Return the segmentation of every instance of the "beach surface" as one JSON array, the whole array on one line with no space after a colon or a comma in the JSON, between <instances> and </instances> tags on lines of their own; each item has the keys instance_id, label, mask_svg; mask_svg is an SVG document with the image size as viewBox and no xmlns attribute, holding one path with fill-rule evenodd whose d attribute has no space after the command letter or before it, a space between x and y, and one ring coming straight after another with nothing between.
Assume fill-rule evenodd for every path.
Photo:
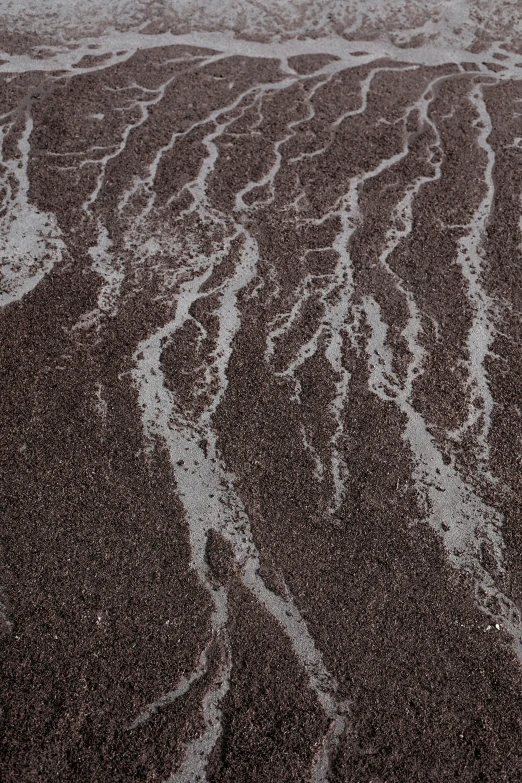
<instances>
[{"instance_id":1,"label":"beach surface","mask_svg":"<svg viewBox=\"0 0 522 783\"><path fill-rule=\"evenodd\" d=\"M517 2L278 2L0 2L0 488L0 779L6 783L478 783L518 783L522 778L522 8Z\"/></svg>"}]
</instances>

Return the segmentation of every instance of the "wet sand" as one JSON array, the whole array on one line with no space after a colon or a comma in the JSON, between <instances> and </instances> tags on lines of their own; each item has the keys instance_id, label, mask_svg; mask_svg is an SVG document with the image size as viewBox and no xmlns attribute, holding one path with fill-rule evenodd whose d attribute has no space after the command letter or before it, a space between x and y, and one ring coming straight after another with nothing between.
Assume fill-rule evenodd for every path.
<instances>
[{"instance_id":1,"label":"wet sand","mask_svg":"<svg viewBox=\"0 0 522 783\"><path fill-rule=\"evenodd\" d=\"M8 783L99 781L377 783L522 781L522 541L521 264L522 42L504 4L484 15L473 2L435 14L417 2L408 13L387 2L372 12L360 1L326 15L313 1L266 16L261 8L194 9L125 5L116 16L95 4L83 27L79 5L56 11L27 2L16 18L0 3L4 31L0 56L0 322L1 410L0 643L0 778Z\"/></svg>"}]
</instances>

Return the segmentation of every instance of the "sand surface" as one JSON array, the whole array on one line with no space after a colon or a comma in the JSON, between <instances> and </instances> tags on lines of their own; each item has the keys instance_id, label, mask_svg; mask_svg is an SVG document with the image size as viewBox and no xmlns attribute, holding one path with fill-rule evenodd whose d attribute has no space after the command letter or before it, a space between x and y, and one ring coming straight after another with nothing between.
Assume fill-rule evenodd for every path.
<instances>
[{"instance_id":1,"label":"sand surface","mask_svg":"<svg viewBox=\"0 0 522 783\"><path fill-rule=\"evenodd\" d=\"M519 2L280 2L0 1L0 418L1 422L0 629L0 779L6 783L448 783L518 783L522 778L522 6Z\"/></svg>"}]
</instances>

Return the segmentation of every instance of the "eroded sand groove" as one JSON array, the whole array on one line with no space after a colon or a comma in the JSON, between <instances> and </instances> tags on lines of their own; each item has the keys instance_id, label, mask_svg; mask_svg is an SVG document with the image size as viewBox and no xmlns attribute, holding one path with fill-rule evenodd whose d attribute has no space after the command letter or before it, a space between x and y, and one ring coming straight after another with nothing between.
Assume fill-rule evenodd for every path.
<instances>
[{"instance_id":1,"label":"eroded sand groove","mask_svg":"<svg viewBox=\"0 0 522 783\"><path fill-rule=\"evenodd\" d=\"M139 328L120 377L137 395L145 450L166 449L190 544L189 568L195 573L211 606L208 637L200 640L191 671L146 702L125 728L135 732L204 682L198 701L203 726L185 741L181 760L167 781L204 781L223 734L223 712L235 663L230 636L230 590L209 565L210 536L216 533L228 545L236 578L285 636L327 723L315 737L305 773L315 782L339 779L340 747L357 735L351 691L312 631L320 621L291 584L299 582L268 551L260 517L224 444L222 415L234 390L229 371L249 333L254 347L248 362L282 391L290 418L299 420L300 441L294 448L305 456L302 480L316 487L324 528L341 527L351 472L347 446L354 389L362 377L370 394L390 408L411 465L412 523L434 530L452 567L468 579L478 612L487 616L488 644L501 645L496 629L504 631L522 661L522 630L515 572L511 573L503 535L504 511L493 502L501 482L493 457L495 401L491 381L506 305L489 279L488 228L496 216L496 158L519 146L518 135L498 143L500 118L489 108L498 89L522 83L520 59L496 45L485 51L448 53L427 46L410 49L337 39L260 44L218 35L123 34L92 39L37 57L6 55L0 69L3 82L2 250L5 279L1 304L21 306L74 256L81 236L84 270L99 277L96 301L66 330L73 344L94 346L145 296L149 318L145 333ZM316 420L306 406L308 375L317 364L325 387ZM441 242L441 279L433 288L421 248ZM92 390L93 412L104 426L108 414L101 380ZM50 177L66 199L48 197ZM277 577L266 578L262 563L268 563ZM455 155L464 157L465 172L455 166Z\"/></svg>"}]
</instances>

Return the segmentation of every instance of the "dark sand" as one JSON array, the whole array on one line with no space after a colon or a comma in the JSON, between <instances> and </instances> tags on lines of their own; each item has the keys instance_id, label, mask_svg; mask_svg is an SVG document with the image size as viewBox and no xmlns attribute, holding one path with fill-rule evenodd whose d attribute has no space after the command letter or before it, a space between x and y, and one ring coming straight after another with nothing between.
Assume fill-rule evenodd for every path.
<instances>
[{"instance_id":1,"label":"dark sand","mask_svg":"<svg viewBox=\"0 0 522 783\"><path fill-rule=\"evenodd\" d=\"M355 34L327 28L313 40L305 23L276 43L274 29L227 38L216 20L212 41L164 13L145 33L109 30L103 16L87 41L70 28L59 52L50 30L27 20L6 34L0 74L0 250L5 272L0 316L2 521L0 533L0 779L6 783L258 782L363 783L515 783L522 780L522 447L521 124L522 69L515 39L484 25L454 35L452 52L415 31L423 20L371 22Z\"/></svg>"}]
</instances>

